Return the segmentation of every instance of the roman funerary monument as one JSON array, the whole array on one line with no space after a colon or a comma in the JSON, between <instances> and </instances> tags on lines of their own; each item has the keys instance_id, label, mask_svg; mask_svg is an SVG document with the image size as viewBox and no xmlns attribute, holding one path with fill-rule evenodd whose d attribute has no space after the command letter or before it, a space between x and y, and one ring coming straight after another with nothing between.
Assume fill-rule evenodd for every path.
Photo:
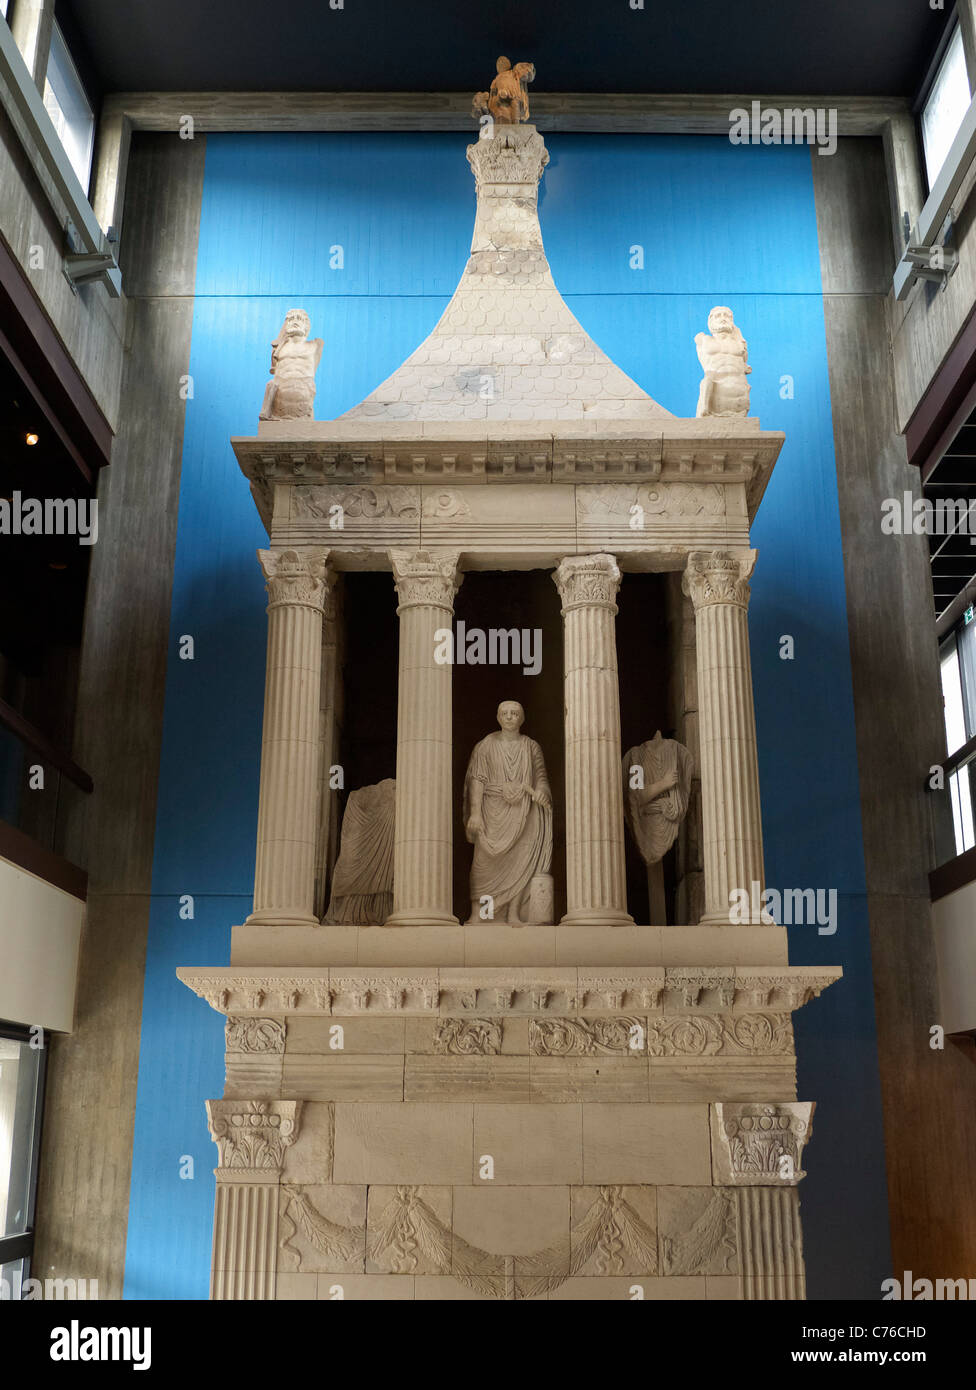
<instances>
[{"instance_id":1,"label":"roman funerary monument","mask_svg":"<svg viewBox=\"0 0 976 1390\"><path fill-rule=\"evenodd\" d=\"M226 1018L226 1092L205 1102L219 1155L211 1293L213 1298L803 1299L804 1273L798 1194L814 1103L797 1100L792 1016L841 973L788 964L786 931L761 914L730 920L730 894L765 881L747 615L754 564L749 531L784 438L749 416L747 347L727 308L717 306L695 344L704 374L696 417L673 417L598 349L559 295L544 252L536 196L549 155L527 112L532 65L501 60L490 90L474 98L481 134L467 149L478 201L470 256L454 296L426 341L360 404L333 422L313 419L314 377L323 349L305 314L291 312L277 339L256 437L232 440L270 539L258 557L268 586L268 639L253 911L233 932L230 966L181 968L180 979ZM561 662L562 704L526 713L533 677L512 664L511 684L461 737L452 689L461 669L442 655L465 575L473 587L518 577L553 615L544 664ZM396 726L385 779L359 779L338 761L340 713L352 680L343 635L359 617L348 597L370 571L389 575L389 622L398 624ZM618 653L618 601L641 582L661 585L670 645L666 671ZM624 758L619 697L624 679L667 687L668 729L650 716ZM628 891L628 854L647 879L647 897ZM512 628L498 606L475 616L485 629Z\"/></svg>"}]
</instances>

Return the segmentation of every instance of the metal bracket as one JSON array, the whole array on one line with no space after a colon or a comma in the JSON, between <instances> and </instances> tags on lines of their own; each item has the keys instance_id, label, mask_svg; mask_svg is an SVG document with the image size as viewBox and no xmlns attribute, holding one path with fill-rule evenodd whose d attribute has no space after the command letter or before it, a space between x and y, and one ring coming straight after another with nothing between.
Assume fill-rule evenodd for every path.
<instances>
[{"instance_id":1,"label":"metal bracket","mask_svg":"<svg viewBox=\"0 0 976 1390\"><path fill-rule=\"evenodd\" d=\"M102 282L110 296L116 298L121 297L121 272L117 262L111 236L103 236L101 249L95 252L87 250L73 223L69 219L65 227L65 251L63 257L63 273L73 292L77 293L79 285Z\"/></svg>"}]
</instances>

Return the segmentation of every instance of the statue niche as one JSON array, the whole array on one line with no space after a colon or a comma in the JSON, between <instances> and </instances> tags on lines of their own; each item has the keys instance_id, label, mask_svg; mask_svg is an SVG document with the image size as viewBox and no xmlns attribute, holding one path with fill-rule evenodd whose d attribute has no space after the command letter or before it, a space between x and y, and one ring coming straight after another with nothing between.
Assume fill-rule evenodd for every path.
<instances>
[{"instance_id":1,"label":"statue niche","mask_svg":"<svg viewBox=\"0 0 976 1390\"><path fill-rule=\"evenodd\" d=\"M321 359L324 344L322 339L309 339L311 324L307 313L299 308L287 312L282 328L272 345L271 378L266 387L259 420L312 419L315 394L315 375Z\"/></svg>"},{"instance_id":2,"label":"statue niche","mask_svg":"<svg viewBox=\"0 0 976 1390\"><path fill-rule=\"evenodd\" d=\"M674 739L663 739L659 729L652 738L628 750L623 761L624 801L625 819L647 869L651 924L659 925L667 923L662 860L673 844L688 809L693 771L693 760L689 751Z\"/></svg>"},{"instance_id":3,"label":"statue niche","mask_svg":"<svg viewBox=\"0 0 976 1390\"><path fill-rule=\"evenodd\" d=\"M746 377L753 370L747 363L747 345L740 330L735 326L731 309L725 306L715 306L708 315L708 333L697 333L695 340L699 360L705 374L701 383L696 418L747 416L749 411L750 389Z\"/></svg>"},{"instance_id":4,"label":"statue niche","mask_svg":"<svg viewBox=\"0 0 976 1390\"><path fill-rule=\"evenodd\" d=\"M495 124L516 124L529 120L529 106L527 85L535 79L535 68L532 63L522 62L512 65L506 57L502 56L497 59L495 77L488 92L479 92L474 96L472 104L472 116L479 119L487 113Z\"/></svg>"},{"instance_id":5,"label":"statue niche","mask_svg":"<svg viewBox=\"0 0 976 1390\"><path fill-rule=\"evenodd\" d=\"M552 852L552 800L541 745L519 732L525 713L518 701L504 701L497 708L498 729L478 742L470 755L464 786L464 821L466 837L475 847L470 877L471 925L488 920L506 921L513 926L551 922L553 914L553 892L550 871ZM520 915L524 903L526 918Z\"/></svg>"}]
</instances>

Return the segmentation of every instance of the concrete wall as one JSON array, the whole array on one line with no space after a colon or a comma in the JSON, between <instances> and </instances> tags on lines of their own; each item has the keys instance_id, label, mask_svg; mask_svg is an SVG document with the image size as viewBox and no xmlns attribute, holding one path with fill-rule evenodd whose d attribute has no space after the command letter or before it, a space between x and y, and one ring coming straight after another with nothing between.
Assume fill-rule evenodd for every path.
<instances>
[{"instance_id":1,"label":"concrete wall","mask_svg":"<svg viewBox=\"0 0 976 1390\"><path fill-rule=\"evenodd\" d=\"M122 413L111 466L101 473L99 492L100 539L92 557L75 734L74 755L93 777L96 790L69 829L64 852L89 872L88 920L79 976L76 1033L53 1044L48 1081L35 1262L45 1275L98 1279L101 1297L121 1297L134 1123L156 796L184 410L178 383L188 369L204 143L147 135L134 142L121 258L126 279L128 313Z\"/></svg>"},{"instance_id":2,"label":"concrete wall","mask_svg":"<svg viewBox=\"0 0 976 1390\"><path fill-rule=\"evenodd\" d=\"M883 1098L894 1271L909 1269L926 1278L969 1276L976 1247L976 1210L971 1199L971 1158L976 1142L976 1071L955 1048L936 1053L929 1046L929 1028L942 1020L927 873L935 864L947 827L934 818L941 804L924 790L928 769L944 757L945 743L926 541L924 536L882 536L880 501L917 485L917 474L907 464L894 398L886 310L892 266L880 142L843 139L834 158L813 157L846 582L879 1057Z\"/></svg>"}]
</instances>

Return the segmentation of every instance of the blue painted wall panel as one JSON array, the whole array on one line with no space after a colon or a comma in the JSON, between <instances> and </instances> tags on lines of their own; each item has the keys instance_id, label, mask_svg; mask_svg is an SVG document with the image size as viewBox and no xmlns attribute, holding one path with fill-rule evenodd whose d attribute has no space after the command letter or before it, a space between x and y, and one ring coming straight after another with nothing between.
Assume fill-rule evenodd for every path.
<instances>
[{"instance_id":1,"label":"blue painted wall panel","mask_svg":"<svg viewBox=\"0 0 976 1390\"><path fill-rule=\"evenodd\" d=\"M470 243L475 198L461 138L451 135L208 136L191 359L194 394L187 411L173 602L129 1232L127 1296L206 1296L214 1151L206 1137L202 1099L221 1094L223 1042L219 1018L174 980L175 965L227 961L230 925L246 916L253 870L265 633L263 584L253 552L266 538L227 440L234 434L253 434L274 336L288 307L305 306L326 346L318 379L317 418L333 418L358 402L407 357L433 326L457 283ZM825 937L810 925L791 928L791 960L845 966L845 980L796 1016L801 1097L820 1100L802 1194L810 1297L875 1298L889 1264L884 1167L842 560L810 153L805 148L735 148L719 138L552 136L540 216L555 280L583 325L618 364L677 416L694 414L700 376L693 340L714 303L729 303L750 344L753 413L788 436L752 534L760 551L750 616L768 880L772 886L839 890L839 930ZM179 1153L200 1155L193 1184L176 1180ZM196 921L179 923L175 898L196 894ZM194 636L195 660L178 660L179 638ZM796 639L795 660L779 659L783 634ZM644 247L644 270L629 267L633 245ZM343 246L344 269L329 266L335 245ZM793 379L792 399L780 395L784 377Z\"/></svg>"}]
</instances>

